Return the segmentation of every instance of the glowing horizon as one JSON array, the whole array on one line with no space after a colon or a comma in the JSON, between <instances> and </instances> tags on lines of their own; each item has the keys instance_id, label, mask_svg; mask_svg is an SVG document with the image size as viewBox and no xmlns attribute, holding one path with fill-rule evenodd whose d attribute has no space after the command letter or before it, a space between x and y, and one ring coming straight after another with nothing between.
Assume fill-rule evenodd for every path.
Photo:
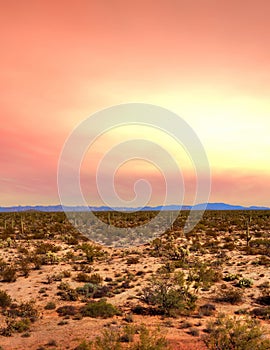
<instances>
[{"instance_id":1,"label":"glowing horizon","mask_svg":"<svg viewBox=\"0 0 270 350\"><path fill-rule=\"evenodd\" d=\"M251 205L270 206L270 117L269 91L270 71L270 25L268 17L270 4L267 0L215 2L211 0L202 1L148 1L128 2L121 0L112 2L100 1L38 1L16 2L12 0L2 5L0 14L1 40L1 77L0 81L1 131L0 147L1 167L1 206L50 204L59 202L57 190L57 164L62 147L70 132L84 119L99 110L114 105L129 102L141 102L153 104L169 109L183 118L194 130L204 145L212 171L212 189L209 202L221 202L247 206ZM107 135L96 143L82 167L82 176L87 183L95 171L95 166L105 150L118 140L138 136L160 142L173 155L185 174L187 195L184 204L189 204L193 197L188 193L194 191L194 172L188 159L177 145L165 135L139 128L126 128ZM152 180L157 189L156 194L150 202L157 206L163 195L162 180L155 169L138 162L134 173L135 164L126 164L124 168L119 170L119 195L129 199L133 193L132 179L143 175ZM96 193L90 200L96 205L102 205ZM93 162L86 163L90 156Z\"/></svg>"}]
</instances>

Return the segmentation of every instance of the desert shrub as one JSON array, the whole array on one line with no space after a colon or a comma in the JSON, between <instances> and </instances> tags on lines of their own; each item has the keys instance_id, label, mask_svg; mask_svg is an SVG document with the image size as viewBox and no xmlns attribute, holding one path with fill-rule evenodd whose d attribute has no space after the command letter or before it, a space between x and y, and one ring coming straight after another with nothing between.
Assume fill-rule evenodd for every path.
<instances>
[{"instance_id":1,"label":"desert shrub","mask_svg":"<svg viewBox=\"0 0 270 350\"><path fill-rule=\"evenodd\" d=\"M47 310L52 310L56 308L56 304L55 303L51 301L52 302L48 302L45 306L44 309Z\"/></svg>"},{"instance_id":2,"label":"desert shrub","mask_svg":"<svg viewBox=\"0 0 270 350\"><path fill-rule=\"evenodd\" d=\"M205 304L199 307L199 315L204 316L212 316L214 311L216 310L216 309L215 305L211 304L207 303L209 304Z\"/></svg>"},{"instance_id":3,"label":"desert shrub","mask_svg":"<svg viewBox=\"0 0 270 350\"><path fill-rule=\"evenodd\" d=\"M35 322L38 319L39 313L36 307L35 306L35 301L33 300L29 300L31 301L23 302L16 307L17 308L12 309L12 312L14 316L25 318L29 319L31 322Z\"/></svg>"},{"instance_id":4,"label":"desert shrub","mask_svg":"<svg viewBox=\"0 0 270 350\"><path fill-rule=\"evenodd\" d=\"M111 287L107 286L98 286L96 290L95 290L93 294L93 298L103 298L110 295L111 293Z\"/></svg>"},{"instance_id":5,"label":"desert shrub","mask_svg":"<svg viewBox=\"0 0 270 350\"><path fill-rule=\"evenodd\" d=\"M77 314L78 312L78 308L72 305L67 305L60 307L56 310L59 315L62 316L73 316Z\"/></svg>"},{"instance_id":6,"label":"desert shrub","mask_svg":"<svg viewBox=\"0 0 270 350\"><path fill-rule=\"evenodd\" d=\"M80 272L76 275L75 280L78 282L90 282L89 279L90 281L90 277L87 273L81 272Z\"/></svg>"},{"instance_id":7,"label":"desert shrub","mask_svg":"<svg viewBox=\"0 0 270 350\"><path fill-rule=\"evenodd\" d=\"M194 288L198 290L199 288L208 289L214 284L212 283L218 282L222 278L222 274L221 271L213 269L213 268L207 266L207 265L200 263L199 263L195 265L195 267L189 270L188 281L193 282L194 282Z\"/></svg>"},{"instance_id":8,"label":"desert shrub","mask_svg":"<svg viewBox=\"0 0 270 350\"><path fill-rule=\"evenodd\" d=\"M270 349L270 340L265 339L263 331L259 324L257 320L247 318L242 320L234 318L227 317L224 315L220 315L216 321L209 323L207 329L208 335L204 337L204 341L208 349L213 350L251 350L249 349L263 350Z\"/></svg>"},{"instance_id":9,"label":"desert shrub","mask_svg":"<svg viewBox=\"0 0 270 350\"><path fill-rule=\"evenodd\" d=\"M192 328L189 329L187 333L193 336L197 336L198 337L200 332L199 331L198 329L192 327Z\"/></svg>"},{"instance_id":10,"label":"desert shrub","mask_svg":"<svg viewBox=\"0 0 270 350\"><path fill-rule=\"evenodd\" d=\"M10 336L14 333L21 333L26 331L29 330L31 322L30 320L26 318L27 319L16 320L12 319L8 319L7 322L7 326L3 328L0 330L0 334L4 336Z\"/></svg>"},{"instance_id":11,"label":"desert shrub","mask_svg":"<svg viewBox=\"0 0 270 350\"><path fill-rule=\"evenodd\" d=\"M69 270L65 270L61 273L63 276L63 278L67 278L71 277L71 272Z\"/></svg>"},{"instance_id":12,"label":"desert shrub","mask_svg":"<svg viewBox=\"0 0 270 350\"><path fill-rule=\"evenodd\" d=\"M239 315L246 315L250 312L248 312L248 308L241 308L237 310L234 312L234 314Z\"/></svg>"},{"instance_id":13,"label":"desert shrub","mask_svg":"<svg viewBox=\"0 0 270 350\"><path fill-rule=\"evenodd\" d=\"M136 329L133 327L128 326L123 328L122 330L108 329L103 330L100 336L97 336L93 342L88 342L84 341L73 350L122 350L127 349L126 345L123 345L123 343L129 343L128 348L130 350L168 350L170 349L166 340L166 339L159 329L151 330L145 326L141 325ZM134 337L134 332L138 333L138 337Z\"/></svg>"},{"instance_id":14,"label":"desert shrub","mask_svg":"<svg viewBox=\"0 0 270 350\"><path fill-rule=\"evenodd\" d=\"M269 248L270 248L270 239L266 238L257 238L259 239L254 239L250 242L250 246L252 247L256 247L263 246Z\"/></svg>"},{"instance_id":15,"label":"desert shrub","mask_svg":"<svg viewBox=\"0 0 270 350\"><path fill-rule=\"evenodd\" d=\"M31 321L27 318L25 318L17 321L13 321L12 326L15 332L21 333L26 331L29 330L31 323Z\"/></svg>"},{"instance_id":16,"label":"desert shrub","mask_svg":"<svg viewBox=\"0 0 270 350\"><path fill-rule=\"evenodd\" d=\"M15 229L13 227L9 226L8 227L7 226L1 234L1 238L7 240L7 239L11 239L14 238L15 234Z\"/></svg>"},{"instance_id":17,"label":"desert shrub","mask_svg":"<svg viewBox=\"0 0 270 350\"><path fill-rule=\"evenodd\" d=\"M93 283L85 283L87 284L83 284L85 285L81 287L77 287L76 290L77 293L84 296L88 298L93 296L94 291L97 289L97 286L92 284Z\"/></svg>"},{"instance_id":18,"label":"desert shrub","mask_svg":"<svg viewBox=\"0 0 270 350\"><path fill-rule=\"evenodd\" d=\"M74 301L78 300L78 296L79 297L76 289L74 289L68 284L70 283L65 282L61 282L58 287L59 291L60 290L57 294L62 300L69 301Z\"/></svg>"},{"instance_id":19,"label":"desert shrub","mask_svg":"<svg viewBox=\"0 0 270 350\"><path fill-rule=\"evenodd\" d=\"M90 265L86 263L82 263L78 266L77 264L77 267L79 267L81 271L87 273L91 273L93 271L93 267ZM76 265L74 265L74 269L76 269Z\"/></svg>"},{"instance_id":20,"label":"desert shrub","mask_svg":"<svg viewBox=\"0 0 270 350\"><path fill-rule=\"evenodd\" d=\"M46 346L51 347L53 346L54 347L58 346L57 345L57 344L56 340L52 339L50 340L49 340L47 344L46 345Z\"/></svg>"},{"instance_id":21,"label":"desert shrub","mask_svg":"<svg viewBox=\"0 0 270 350\"><path fill-rule=\"evenodd\" d=\"M226 242L228 243L224 243L223 247L221 248L226 249L230 251L231 251L235 249L235 242Z\"/></svg>"},{"instance_id":22,"label":"desert shrub","mask_svg":"<svg viewBox=\"0 0 270 350\"><path fill-rule=\"evenodd\" d=\"M84 340L84 341L74 348L74 350L91 350L93 349L92 344L92 342L88 342Z\"/></svg>"},{"instance_id":23,"label":"desert shrub","mask_svg":"<svg viewBox=\"0 0 270 350\"><path fill-rule=\"evenodd\" d=\"M238 286L236 287L245 288L250 288L252 286L253 282L251 279L245 278L243 278L239 280L236 285Z\"/></svg>"},{"instance_id":24,"label":"desert shrub","mask_svg":"<svg viewBox=\"0 0 270 350\"><path fill-rule=\"evenodd\" d=\"M269 267L270 265L270 258L264 255L263 255L259 257L258 260L252 262L253 265L260 265Z\"/></svg>"},{"instance_id":25,"label":"desert shrub","mask_svg":"<svg viewBox=\"0 0 270 350\"><path fill-rule=\"evenodd\" d=\"M85 306L81 308L81 313L83 316L97 318L97 317L106 318L112 317L115 315L119 314L119 310L111 304L106 302L105 298L100 300L96 302L94 301L88 302Z\"/></svg>"},{"instance_id":26,"label":"desert shrub","mask_svg":"<svg viewBox=\"0 0 270 350\"><path fill-rule=\"evenodd\" d=\"M116 350L121 350L122 348L121 342L120 340L121 334L119 330L117 331L113 331L112 329L108 329L103 331L101 335L96 337L93 348L96 350L103 350L107 349Z\"/></svg>"},{"instance_id":27,"label":"desert shrub","mask_svg":"<svg viewBox=\"0 0 270 350\"><path fill-rule=\"evenodd\" d=\"M129 313L125 315L123 319L124 321L128 323L132 323L134 321L133 314L131 313Z\"/></svg>"},{"instance_id":28,"label":"desert shrub","mask_svg":"<svg viewBox=\"0 0 270 350\"><path fill-rule=\"evenodd\" d=\"M243 293L241 290L234 288L227 288L229 289L221 290L218 295L215 299L218 302L223 302L227 303L236 304L243 302Z\"/></svg>"},{"instance_id":29,"label":"desert shrub","mask_svg":"<svg viewBox=\"0 0 270 350\"><path fill-rule=\"evenodd\" d=\"M270 288L268 287L264 288L263 288L261 292L261 295L257 298L257 302L260 304L265 305L270 305Z\"/></svg>"},{"instance_id":30,"label":"desert shrub","mask_svg":"<svg viewBox=\"0 0 270 350\"><path fill-rule=\"evenodd\" d=\"M45 264L45 257L39 255L34 252L31 256L28 257L29 262L33 264L35 270L39 270L41 267L41 266Z\"/></svg>"},{"instance_id":31,"label":"desert shrub","mask_svg":"<svg viewBox=\"0 0 270 350\"><path fill-rule=\"evenodd\" d=\"M261 307L255 308L252 310L251 310L250 314L263 319L264 320L269 320L270 318L270 308L269 306L267 307Z\"/></svg>"},{"instance_id":32,"label":"desert shrub","mask_svg":"<svg viewBox=\"0 0 270 350\"><path fill-rule=\"evenodd\" d=\"M157 311L162 313L166 315L175 316L181 313L187 313L194 310L197 297L190 292L183 273L176 273L172 275L168 273L158 273L153 275L148 286L143 289L142 300L148 304L156 307Z\"/></svg>"},{"instance_id":33,"label":"desert shrub","mask_svg":"<svg viewBox=\"0 0 270 350\"><path fill-rule=\"evenodd\" d=\"M100 284L103 280L103 278L97 273L96 273L89 275L83 272L79 272L81 273L78 273L75 279L79 282L83 282L95 284Z\"/></svg>"},{"instance_id":34,"label":"desert shrub","mask_svg":"<svg viewBox=\"0 0 270 350\"><path fill-rule=\"evenodd\" d=\"M12 300L11 298L7 293L7 292L0 290L0 307L5 308L11 305Z\"/></svg>"},{"instance_id":35,"label":"desert shrub","mask_svg":"<svg viewBox=\"0 0 270 350\"><path fill-rule=\"evenodd\" d=\"M245 248L247 249L246 250L247 254L254 255L259 255L257 254L266 255L270 256L270 239L266 238L256 238L258 239L254 239L250 242L250 246Z\"/></svg>"},{"instance_id":36,"label":"desert shrub","mask_svg":"<svg viewBox=\"0 0 270 350\"><path fill-rule=\"evenodd\" d=\"M174 272L176 268L176 263L178 262L174 261L172 262L170 261L167 262L163 265L157 269L157 273L172 273Z\"/></svg>"},{"instance_id":37,"label":"desert shrub","mask_svg":"<svg viewBox=\"0 0 270 350\"><path fill-rule=\"evenodd\" d=\"M131 350L164 350L169 349L169 347L166 339L165 336L161 334L159 329L157 329L153 331L149 330L150 329L143 325L139 328L139 338L137 342L131 347Z\"/></svg>"},{"instance_id":38,"label":"desert shrub","mask_svg":"<svg viewBox=\"0 0 270 350\"><path fill-rule=\"evenodd\" d=\"M187 321L181 321L181 323L179 327L179 329L185 329L189 328L193 326L193 324Z\"/></svg>"},{"instance_id":39,"label":"desert shrub","mask_svg":"<svg viewBox=\"0 0 270 350\"><path fill-rule=\"evenodd\" d=\"M6 266L3 270L1 274L3 283L4 282L15 282L17 277L16 274L16 268L12 266Z\"/></svg>"},{"instance_id":40,"label":"desert shrub","mask_svg":"<svg viewBox=\"0 0 270 350\"><path fill-rule=\"evenodd\" d=\"M135 264L139 263L139 257L137 256L132 256L127 258L127 263L128 265Z\"/></svg>"},{"instance_id":41,"label":"desert shrub","mask_svg":"<svg viewBox=\"0 0 270 350\"><path fill-rule=\"evenodd\" d=\"M96 260L98 260L103 258L106 256L106 252L102 250L102 248L96 245L91 244L87 243L83 243L80 247L85 254L88 262L92 263Z\"/></svg>"},{"instance_id":42,"label":"desert shrub","mask_svg":"<svg viewBox=\"0 0 270 350\"><path fill-rule=\"evenodd\" d=\"M78 299L78 294L75 289L71 288L68 290L64 290L57 292L57 295L60 296L61 300L68 301L77 301Z\"/></svg>"},{"instance_id":43,"label":"desert shrub","mask_svg":"<svg viewBox=\"0 0 270 350\"><path fill-rule=\"evenodd\" d=\"M28 277L30 272L30 261L27 256L25 257L20 257L18 264L19 264L19 269L21 272L23 276Z\"/></svg>"},{"instance_id":44,"label":"desert shrub","mask_svg":"<svg viewBox=\"0 0 270 350\"><path fill-rule=\"evenodd\" d=\"M131 312L132 310L132 313L139 315L148 315L152 312L149 311L152 311L147 308L148 307L143 307L142 305L137 305L133 307L132 306Z\"/></svg>"},{"instance_id":45,"label":"desert shrub","mask_svg":"<svg viewBox=\"0 0 270 350\"><path fill-rule=\"evenodd\" d=\"M73 245L74 246L78 245L79 242L77 238L73 236L67 236L64 238L65 242L69 245Z\"/></svg>"},{"instance_id":46,"label":"desert shrub","mask_svg":"<svg viewBox=\"0 0 270 350\"><path fill-rule=\"evenodd\" d=\"M8 265L6 261L4 261L1 257L0 259L0 274L2 274L2 273Z\"/></svg>"},{"instance_id":47,"label":"desert shrub","mask_svg":"<svg viewBox=\"0 0 270 350\"><path fill-rule=\"evenodd\" d=\"M99 286L95 284L91 283L87 283L82 287L78 287L76 288L76 292L80 295L82 295L86 297L87 298L102 298L108 296L111 291L111 287L107 286Z\"/></svg>"},{"instance_id":48,"label":"desert shrub","mask_svg":"<svg viewBox=\"0 0 270 350\"><path fill-rule=\"evenodd\" d=\"M107 282L111 282L114 280L110 277L105 277L104 281Z\"/></svg>"},{"instance_id":49,"label":"desert shrub","mask_svg":"<svg viewBox=\"0 0 270 350\"><path fill-rule=\"evenodd\" d=\"M38 254L47 254L49 252L55 253L61 250L61 247L59 246L57 246L51 243L39 243L36 248L35 253Z\"/></svg>"}]
</instances>

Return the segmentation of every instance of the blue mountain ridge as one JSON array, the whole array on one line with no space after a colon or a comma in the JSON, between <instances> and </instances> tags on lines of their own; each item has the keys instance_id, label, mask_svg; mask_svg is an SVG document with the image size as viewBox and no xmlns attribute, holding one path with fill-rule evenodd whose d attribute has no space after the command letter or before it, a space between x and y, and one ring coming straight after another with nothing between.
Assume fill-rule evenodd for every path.
<instances>
[{"instance_id":1,"label":"blue mountain ridge","mask_svg":"<svg viewBox=\"0 0 270 350\"><path fill-rule=\"evenodd\" d=\"M92 206L88 207L92 211L126 211L126 212L139 210L144 211L158 211L165 210L169 211L178 210L233 210L270 210L270 207L258 206L252 206L246 207L238 205L232 205L224 203L201 203L193 206L187 205L177 205L155 206L146 206L142 208L115 207L112 208L107 206ZM87 207L83 206L64 206L60 205L52 205L22 206L0 207L0 212L11 212L34 211L52 212L73 211L86 211Z\"/></svg>"}]
</instances>

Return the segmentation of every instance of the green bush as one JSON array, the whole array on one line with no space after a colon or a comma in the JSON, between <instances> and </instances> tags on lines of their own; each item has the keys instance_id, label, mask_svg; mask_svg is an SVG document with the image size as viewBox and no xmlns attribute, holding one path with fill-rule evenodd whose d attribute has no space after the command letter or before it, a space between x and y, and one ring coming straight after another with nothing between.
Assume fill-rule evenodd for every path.
<instances>
[{"instance_id":1,"label":"green bush","mask_svg":"<svg viewBox=\"0 0 270 350\"><path fill-rule=\"evenodd\" d=\"M208 349L213 350L251 350L249 349L263 350L270 349L270 341L265 338L262 328L260 326L258 321L253 319L248 318L240 320L235 318L226 317L225 315L220 315L216 321L208 324L208 335L204 337L204 341Z\"/></svg>"},{"instance_id":2,"label":"green bush","mask_svg":"<svg viewBox=\"0 0 270 350\"><path fill-rule=\"evenodd\" d=\"M97 260L104 258L106 256L106 252L102 250L102 248L96 245L91 244L87 243L83 243L80 247L85 254L86 256L86 258L89 263L93 263L96 259Z\"/></svg>"},{"instance_id":3,"label":"green bush","mask_svg":"<svg viewBox=\"0 0 270 350\"><path fill-rule=\"evenodd\" d=\"M88 304L81 308L81 313L83 316L97 318L97 317L106 318L112 317L115 315L119 314L119 310L111 304L106 302L105 298L100 300L96 302L94 301L89 302Z\"/></svg>"},{"instance_id":4,"label":"green bush","mask_svg":"<svg viewBox=\"0 0 270 350\"><path fill-rule=\"evenodd\" d=\"M26 318L24 319L17 320L11 319L7 319L7 326L1 329L0 331L0 335L9 337L10 336L14 333L20 333L28 331L30 327L31 323L32 322L28 319Z\"/></svg>"},{"instance_id":5,"label":"green bush","mask_svg":"<svg viewBox=\"0 0 270 350\"><path fill-rule=\"evenodd\" d=\"M190 269L188 277L188 281L193 282L194 282L194 288L198 290L199 288L208 289L216 282L220 281L222 279L222 275L221 271L213 269L212 267L209 267L205 264L201 263L197 263L195 267L192 269Z\"/></svg>"},{"instance_id":6,"label":"green bush","mask_svg":"<svg viewBox=\"0 0 270 350\"><path fill-rule=\"evenodd\" d=\"M28 319L32 322L33 322L37 321L39 314L39 313L36 307L35 306L35 301L33 300L27 302L23 302L20 304L15 308L9 311L12 311L13 316L20 317Z\"/></svg>"},{"instance_id":7,"label":"green bush","mask_svg":"<svg viewBox=\"0 0 270 350\"><path fill-rule=\"evenodd\" d=\"M59 315L62 316L73 316L77 314L78 312L78 308L72 305L67 305L60 307L56 310Z\"/></svg>"},{"instance_id":8,"label":"green bush","mask_svg":"<svg viewBox=\"0 0 270 350\"><path fill-rule=\"evenodd\" d=\"M74 301L78 300L78 296L79 298L77 291L70 286L69 283L65 282L61 282L58 287L59 291L60 290L57 294L62 300L69 301Z\"/></svg>"},{"instance_id":9,"label":"green bush","mask_svg":"<svg viewBox=\"0 0 270 350\"><path fill-rule=\"evenodd\" d=\"M176 316L182 313L186 314L195 309L197 297L190 292L183 273L175 273L172 275L169 273L160 272L153 275L148 286L143 289L142 300L148 304L156 307L157 312L170 316Z\"/></svg>"}]
</instances>

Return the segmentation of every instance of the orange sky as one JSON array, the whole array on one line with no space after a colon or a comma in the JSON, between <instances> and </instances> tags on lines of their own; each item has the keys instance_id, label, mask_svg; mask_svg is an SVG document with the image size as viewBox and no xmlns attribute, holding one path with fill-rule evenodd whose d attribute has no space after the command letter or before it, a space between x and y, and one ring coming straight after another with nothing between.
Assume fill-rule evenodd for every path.
<instances>
[{"instance_id":1,"label":"orange sky","mask_svg":"<svg viewBox=\"0 0 270 350\"><path fill-rule=\"evenodd\" d=\"M247 205L270 205L270 161L270 106L269 102L270 84L270 2L266 0L217 0L107 1L63 0L54 1L0 0L1 9L0 14L0 85L1 131L0 146L1 172L0 176L1 206L21 204L49 204L58 203L56 174L58 158L65 139L78 123L99 109L124 102L142 102L156 104L169 109L183 117L197 133L206 150L212 171L212 189L210 200ZM132 192L128 186L133 169L125 167L119 186L119 193L128 198ZM160 203L163 191L159 187L159 175L149 170L157 189L152 200L153 205ZM192 172L187 171L191 178L187 180L188 191L193 181ZM95 196L91 200L93 204L100 204ZM192 199L187 192L186 203ZM178 153L175 148L171 147L170 151Z\"/></svg>"}]
</instances>

